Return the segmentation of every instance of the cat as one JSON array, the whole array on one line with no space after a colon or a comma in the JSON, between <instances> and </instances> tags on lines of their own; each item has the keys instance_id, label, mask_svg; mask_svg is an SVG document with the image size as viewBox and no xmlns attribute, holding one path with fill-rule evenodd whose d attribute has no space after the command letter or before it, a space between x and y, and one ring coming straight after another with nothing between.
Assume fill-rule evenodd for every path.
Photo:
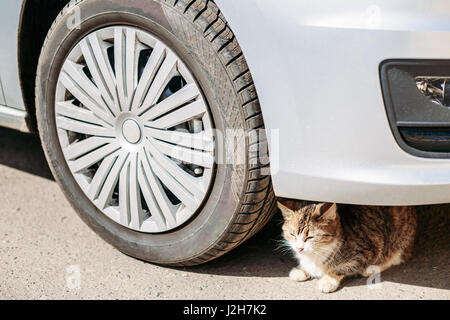
<instances>
[{"instance_id":1,"label":"cat","mask_svg":"<svg viewBox=\"0 0 450 320\"><path fill-rule=\"evenodd\" d=\"M305 281L312 278L318 278L319 290L325 293L335 292L339 287L341 280L348 276L360 275L367 277L373 274L373 270L384 271L392 266L400 264L411 257L414 243L417 222L415 209L411 207L388 207L344 205L332 203L320 203L283 199L279 199L278 204L284 218L283 235L287 243L294 252L299 262L299 266L291 270L289 277L296 281Z\"/></svg>"}]
</instances>

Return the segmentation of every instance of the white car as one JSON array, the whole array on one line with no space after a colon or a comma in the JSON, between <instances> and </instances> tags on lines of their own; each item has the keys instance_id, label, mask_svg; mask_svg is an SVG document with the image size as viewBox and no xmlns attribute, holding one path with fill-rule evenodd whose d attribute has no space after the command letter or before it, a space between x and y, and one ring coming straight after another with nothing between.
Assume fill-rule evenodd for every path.
<instances>
[{"instance_id":1,"label":"white car","mask_svg":"<svg viewBox=\"0 0 450 320\"><path fill-rule=\"evenodd\" d=\"M7 0L0 4L1 29L0 66L0 125L28 132L39 132L48 161L56 180L82 219L104 239L125 253L138 258L165 265L195 265L217 258L243 242L261 229L274 213L276 197L354 204L383 205L412 205L450 202L450 2L446 0L239 0L46 0Z\"/></svg>"}]
</instances>

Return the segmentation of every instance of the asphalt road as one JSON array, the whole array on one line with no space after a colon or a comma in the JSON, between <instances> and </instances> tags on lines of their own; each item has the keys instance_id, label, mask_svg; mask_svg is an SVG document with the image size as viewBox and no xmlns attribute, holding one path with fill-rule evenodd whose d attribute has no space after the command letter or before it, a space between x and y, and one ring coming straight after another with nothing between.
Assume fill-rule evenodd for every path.
<instances>
[{"instance_id":1,"label":"asphalt road","mask_svg":"<svg viewBox=\"0 0 450 320\"><path fill-rule=\"evenodd\" d=\"M234 251L215 261L199 267L178 269L160 267L131 258L121 253L103 241L83 223L70 206L53 180L47 165L37 136L23 134L0 128L0 299L330 299L450 299L450 205L421 207L418 239L414 258L407 264L390 269L382 274L380 286L366 286L366 279L358 278L346 280L338 292L329 295L318 293L316 280L304 283L295 283L287 278L288 272L295 264L289 254L277 250L280 228L278 216L258 235Z\"/></svg>"}]
</instances>

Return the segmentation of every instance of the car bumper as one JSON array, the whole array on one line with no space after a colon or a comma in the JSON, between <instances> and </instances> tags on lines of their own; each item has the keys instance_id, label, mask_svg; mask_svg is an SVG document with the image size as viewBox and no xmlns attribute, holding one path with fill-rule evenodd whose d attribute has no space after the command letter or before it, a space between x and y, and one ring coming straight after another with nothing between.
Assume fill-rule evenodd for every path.
<instances>
[{"instance_id":1,"label":"car bumper","mask_svg":"<svg viewBox=\"0 0 450 320\"><path fill-rule=\"evenodd\" d=\"M450 160L421 158L407 153L397 143L392 133L383 99L379 70L381 62L390 59L450 59L450 3L446 0L427 1L423 0L399 0L395 1L373 0L323 0L316 3L300 0L258 0L234 1L218 0L218 4L235 32L249 64L261 103L266 128L272 137L269 143L274 189L278 196L311 200L356 204L387 205L412 205L450 202Z\"/></svg>"}]
</instances>

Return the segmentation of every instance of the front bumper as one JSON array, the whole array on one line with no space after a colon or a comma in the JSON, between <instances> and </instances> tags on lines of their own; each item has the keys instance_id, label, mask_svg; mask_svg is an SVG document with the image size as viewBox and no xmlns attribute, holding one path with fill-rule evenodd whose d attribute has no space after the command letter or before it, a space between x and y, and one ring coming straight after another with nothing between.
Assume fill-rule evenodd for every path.
<instances>
[{"instance_id":1,"label":"front bumper","mask_svg":"<svg viewBox=\"0 0 450 320\"><path fill-rule=\"evenodd\" d=\"M388 59L421 59L450 60L450 2L446 0L398 0L394 1L380 0L324 0L313 3L305 0L258 0L234 1L218 0L218 4L237 36L249 64L261 103L266 129L280 138L270 140L270 147L274 189L278 196L311 200L356 204L387 205L412 205L450 202L450 160L425 158L409 154L400 147L393 135L386 112L380 81L379 64Z\"/></svg>"}]
</instances>

